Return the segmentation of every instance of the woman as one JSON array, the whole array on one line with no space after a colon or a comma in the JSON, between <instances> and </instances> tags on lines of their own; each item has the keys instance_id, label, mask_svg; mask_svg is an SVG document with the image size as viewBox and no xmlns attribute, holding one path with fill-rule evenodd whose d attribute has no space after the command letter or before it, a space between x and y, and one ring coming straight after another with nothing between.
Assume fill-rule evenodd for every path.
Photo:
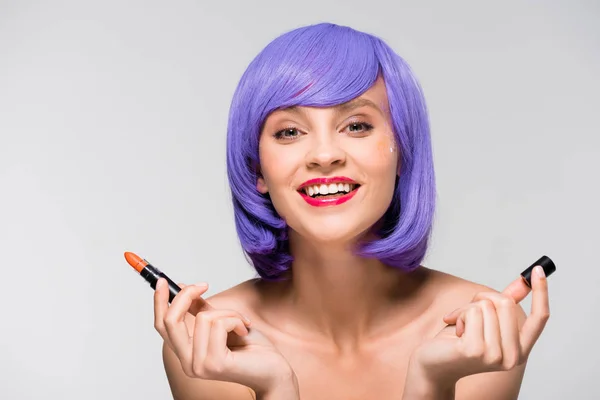
<instances>
[{"instance_id":1,"label":"woman","mask_svg":"<svg viewBox=\"0 0 600 400\"><path fill-rule=\"evenodd\" d=\"M534 276L532 312L528 318L518 303L529 291L519 278L504 293L420 265L426 251L434 214L435 184L427 111L419 85L405 62L379 38L334 24L319 24L290 31L271 42L249 65L233 98L228 128L227 160L237 230L242 246L261 278L248 281L204 300L207 284L185 286L169 306L167 288L159 284L155 294L155 327L164 339L163 355L167 376L175 399L307 399L516 399L529 353L548 319L547 284L543 276Z\"/></svg>"}]
</instances>

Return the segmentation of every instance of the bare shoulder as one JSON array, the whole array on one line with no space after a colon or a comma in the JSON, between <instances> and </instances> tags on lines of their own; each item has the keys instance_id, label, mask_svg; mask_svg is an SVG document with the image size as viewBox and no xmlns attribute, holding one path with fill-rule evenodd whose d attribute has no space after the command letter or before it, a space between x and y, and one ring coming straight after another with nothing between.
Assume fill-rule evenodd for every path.
<instances>
[{"instance_id":1,"label":"bare shoulder","mask_svg":"<svg viewBox=\"0 0 600 400\"><path fill-rule=\"evenodd\" d=\"M252 318L260 308L261 298L260 292L258 289L260 281L259 279L250 279L206 298L207 301L214 307L220 309L227 309L234 310Z\"/></svg>"},{"instance_id":2,"label":"bare shoulder","mask_svg":"<svg viewBox=\"0 0 600 400\"><path fill-rule=\"evenodd\" d=\"M472 281L441 271L427 268L428 274L432 277L430 278L432 288L437 294L436 303L445 304L447 308L450 307L456 308L461 307L471 302L476 294L482 292L490 292L499 293L499 291L482 283Z\"/></svg>"},{"instance_id":3,"label":"bare shoulder","mask_svg":"<svg viewBox=\"0 0 600 400\"><path fill-rule=\"evenodd\" d=\"M468 376L458 381L456 388L456 399L463 400L468 400L485 398L491 400L498 400L517 399L519 394L526 366L526 362L510 370L484 373ZM499 291L481 283L471 281L446 273L434 270L430 270L433 289L439 291L435 301L437 305L436 310L442 316L471 302L477 293L484 292L500 293ZM517 305L518 318L522 324L528 316L519 304Z\"/></svg>"},{"instance_id":4,"label":"bare shoulder","mask_svg":"<svg viewBox=\"0 0 600 400\"><path fill-rule=\"evenodd\" d=\"M163 360L165 370L174 400L249 400L256 399L255 393L249 388L235 383L218 381L205 380L188 377L184 372L178 358L168 346L163 345ZM250 280L213 295L205 299L215 308L235 310L250 317L256 296L253 289L255 280ZM194 317L188 314L185 321L189 329L193 329Z\"/></svg>"},{"instance_id":5,"label":"bare shoulder","mask_svg":"<svg viewBox=\"0 0 600 400\"><path fill-rule=\"evenodd\" d=\"M430 273L434 275L439 284L447 285L448 288L457 290L462 291L486 289L489 290L494 290L481 283L468 280L458 276L439 270L429 269Z\"/></svg>"}]
</instances>

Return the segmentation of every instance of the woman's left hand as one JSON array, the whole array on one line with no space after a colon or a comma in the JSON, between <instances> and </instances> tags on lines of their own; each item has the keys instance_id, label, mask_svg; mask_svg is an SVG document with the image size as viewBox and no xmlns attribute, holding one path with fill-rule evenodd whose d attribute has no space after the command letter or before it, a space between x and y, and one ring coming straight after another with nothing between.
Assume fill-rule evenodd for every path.
<instances>
[{"instance_id":1,"label":"woman's left hand","mask_svg":"<svg viewBox=\"0 0 600 400\"><path fill-rule=\"evenodd\" d=\"M444 317L444 322L450 324L432 339L424 343L414 351L407 379L415 378L414 369L427 382L439 386L440 390L452 388L459 379L469 375L486 372L511 370L526 361L534 345L540 336L549 318L549 304L547 280L541 267L536 267L532 276L532 290L519 278L506 288L503 293L483 292L478 293L470 304L456 310ZM533 295L530 315L526 319L522 310L518 304L531 290Z\"/></svg>"}]
</instances>

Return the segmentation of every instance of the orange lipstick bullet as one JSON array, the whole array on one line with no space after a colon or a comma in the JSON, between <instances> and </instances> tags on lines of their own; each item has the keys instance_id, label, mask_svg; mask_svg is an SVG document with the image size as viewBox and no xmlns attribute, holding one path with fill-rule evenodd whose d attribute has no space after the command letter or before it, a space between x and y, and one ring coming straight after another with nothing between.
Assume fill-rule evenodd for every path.
<instances>
[{"instance_id":1,"label":"orange lipstick bullet","mask_svg":"<svg viewBox=\"0 0 600 400\"><path fill-rule=\"evenodd\" d=\"M126 260L149 284L155 291L157 282L160 278L164 278L167 281L169 289L169 302L171 302L174 298L182 289L166 275L161 271L142 258L131 252L125 252L124 255Z\"/></svg>"}]
</instances>

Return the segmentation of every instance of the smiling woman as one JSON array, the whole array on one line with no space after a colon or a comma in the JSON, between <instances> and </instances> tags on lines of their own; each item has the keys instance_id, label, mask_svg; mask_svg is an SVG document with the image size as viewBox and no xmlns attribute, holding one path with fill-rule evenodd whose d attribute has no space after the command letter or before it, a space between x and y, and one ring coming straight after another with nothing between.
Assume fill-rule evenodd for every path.
<instances>
[{"instance_id":1,"label":"smiling woman","mask_svg":"<svg viewBox=\"0 0 600 400\"><path fill-rule=\"evenodd\" d=\"M389 207L396 190L399 198L403 197L395 183L395 177L400 174L398 154L388 152L381 155L378 148L383 140L392 149L395 138L389 132L390 121L389 111L382 111L374 104L382 104L385 110L389 110L384 81L380 76L368 89L357 98L339 107L303 107L301 112L290 112L285 109L272 112L266 119L259 141L260 166L257 179L259 192L268 195L277 215L281 217L290 228L289 233L332 245L349 242L363 235L379 221ZM334 209L327 208L318 212L312 207L307 207L296 193L308 183L313 182L319 186L312 186L314 198L307 196L302 197L310 206L339 206ZM345 196L330 198L330 191L335 191L337 197L337 184L343 183L352 184L354 190ZM279 136L282 132L294 134L283 139ZM332 176L340 172L347 174L340 179ZM399 220L397 215L390 214L387 218ZM411 268L405 264L395 264L400 267ZM309 96L311 88L303 93ZM385 225L392 225L391 221Z\"/></svg>"},{"instance_id":2,"label":"smiling woman","mask_svg":"<svg viewBox=\"0 0 600 400\"><path fill-rule=\"evenodd\" d=\"M227 163L237 230L243 248L259 276L204 300L200 296L207 291L207 284L184 286L169 305L169 288L164 279L158 281L155 294L155 327L164 339L164 365L175 399L286 399L316 400L321 399L517 399L528 355L548 319L548 293L544 273L532 275L532 313L528 318L518 303L531 291L519 277L503 293L421 265L431 232L435 206L435 181L428 118L423 94L407 63L379 38L347 27L324 23L293 30L275 39L250 63L239 84L232 101L227 138Z\"/></svg>"},{"instance_id":3,"label":"smiling woman","mask_svg":"<svg viewBox=\"0 0 600 400\"><path fill-rule=\"evenodd\" d=\"M373 183L369 195L382 191L378 211L383 217L378 227L381 239L364 243L358 254L364 257L376 257L386 264L407 271L417 268L425 253L435 206L435 183L428 121L425 103L421 90L407 63L382 41L371 35L331 24L320 24L284 34L269 44L251 63L243 76L233 99L228 128L228 168L239 235L243 246L261 276L266 279L276 278L289 267L291 260L288 253L281 250L273 251L285 241L286 225L271 191L267 197L253 190L264 163L290 165L280 162L292 153L299 154L296 147L311 147L313 157L329 157L315 152L329 151L323 146L334 145L330 149L349 157L359 156L372 170L356 167L356 174L380 174L384 164L397 163L403 167L397 172L393 166L391 181L388 173ZM376 151L383 141L386 147L399 148L399 154ZM329 144L328 132L339 132ZM387 155L380 166L375 156ZM394 175L398 175L398 186L394 188ZM269 156L261 157L262 151L270 151ZM270 146L283 143L291 146ZM277 140L270 141L269 137L274 135ZM332 161L339 165L342 160Z\"/></svg>"}]
</instances>

